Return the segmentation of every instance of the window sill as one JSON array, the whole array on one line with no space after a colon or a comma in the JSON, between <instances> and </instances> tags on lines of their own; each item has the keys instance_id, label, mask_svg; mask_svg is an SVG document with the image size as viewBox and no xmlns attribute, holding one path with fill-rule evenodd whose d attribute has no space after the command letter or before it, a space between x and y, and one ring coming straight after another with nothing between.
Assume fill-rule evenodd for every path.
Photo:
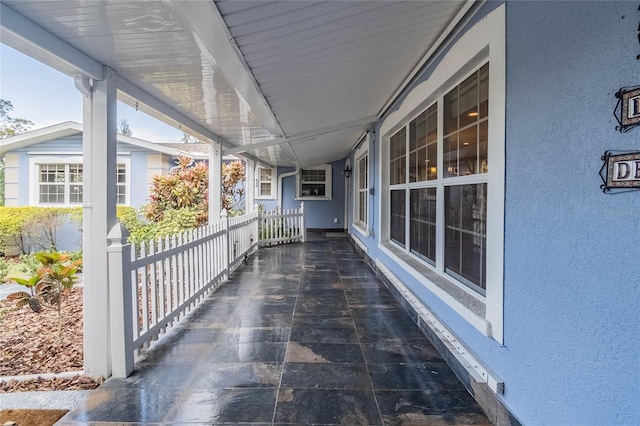
<instances>
[{"instance_id":1,"label":"window sill","mask_svg":"<svg viewBox=\"0 0 640 426\"><path fill-rule=\"evenodd\" d=\"M298 201L329 201L333 198L329 197L296 197L295 200Z\"/></svg>"},{"instance_id":2,"label":"window sill","mask_svg":"<svg viewBox=\"0 0 640 426\"><path fill-rule=\"evenodd\" d=\"M371 232L367 229L363 228L361 224L357 223L352 223L352 228L353 230L358 232L358 234L364 237L369 237L370 233Z\"/></svg>"},{"instance_id":3,"label":"window sill","mask_svg":"<svg viewBox=\"0 0 640 426\"><path fill-rule=\"evenodd\" d=\"M490 335L490 327L486 317L486 301L484 297L478 294L474 294L460 284L456 283L449 278L440 274L420 261L399 248L390 242L380 242L380 249L402 268L408 272L418 281L442 300L481 332L486 335Z\"/></svg>"}]
</instances>

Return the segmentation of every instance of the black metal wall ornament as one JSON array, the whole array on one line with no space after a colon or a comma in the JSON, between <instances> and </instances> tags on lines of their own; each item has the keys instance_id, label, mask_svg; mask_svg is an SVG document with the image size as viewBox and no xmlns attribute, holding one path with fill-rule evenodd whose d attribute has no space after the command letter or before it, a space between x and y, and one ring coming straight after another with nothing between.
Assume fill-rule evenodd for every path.
<instances>
[{"instance_id":1,"label":"black metal wall ornament","mask_svg":"<svg viewBox=\"0 0 640 426\"><path fill-rule=\"evenodd\" d=\"M618 99L614 111L614 115L618 123L615 129L623 133L624 133L639 125L640 125L640 86L636 86L632 87L625 87L621 88L615 93L615 97Z\"/></svg>"},{"instance_id":2,"label":"black metal wall ornament","mask_svg":"<svg viewBox=\"0 0 640 426\"><path fill-rule=\"evenodd\" d=\"M599 174L603 182L600 187L605 195L615 190L624 192L634 190L640 190L640 151L635 152L613 151L607 150L601 158L603 164L599 172Z\"/></svg>"}]
</instances>

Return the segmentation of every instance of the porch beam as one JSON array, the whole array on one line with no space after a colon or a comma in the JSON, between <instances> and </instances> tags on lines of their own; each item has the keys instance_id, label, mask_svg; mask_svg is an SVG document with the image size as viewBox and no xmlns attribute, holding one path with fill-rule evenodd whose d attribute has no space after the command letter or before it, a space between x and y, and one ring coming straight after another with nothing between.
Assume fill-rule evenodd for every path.
<instances>
[{"instance_id":1,"label":"porch beam","mask_svg":"<svg viewBox=\"0 0 640 426\"><path fill-rule=\"evenodd\" d=\"M236 146L227 140L206 128L170 106L124 78L120 77L118 83L118 90L120 94L120 100L133 107L147 114L179 129L183 129L183 126L197 133L195 136L232 148Z\"/></svg>"},{"instance_id":2,"label":"porch beam","mask_svg":"<svg viewBox=\"0 0 640 426\"><path fill-rule=\"evenodd\" d=\"M117 74L106 66L104 72L105 78L101 81L94 81L93 89L83 100L83 120L84 124L83 139L83 268L85 279L83 290L84 348L84 364L85 373L92 377L110 377L112 369L111 361L108 270L107 251L107 241L108 231L116 224L117 104Z\"/></svg>"},{"instance_id":3,"label":"porch beam","mask_svg":"<svg viewBox=\"0 0 640 426\"><path fill-rule=\"evenodd\" d=\"M294 135L284 138L278 138L268 141L227 149L223 152L227 155L233 155L253 151L261 148L288 143L289 144L294 144L314 139L320 136L356 127L359 127L370 124L376 120L378 116L370 116L326 127Z\"/></svg>"},{"instance_id":4,"label":"porch beam","mask_svg":"<svg viewBox=\"0 0 640 426\"><path fill-rule=\"evenodd\" d=\"M191 36L195 39L203 56L222 70L225 76L251 108L253 114L257 116L265 129L278 136L285 135L272 109L254 77L252 72L214 1L203 2L189 2L173 0L162 0L163 4L173 12L175 18L182 23L181 27L191 32ZM206 21L209 25L203 26L198 24L202 21Z\"/></svg>"},{"instance_id":5,"label":"porch beam","mask_svg":"<svg viewBox=\"0 0 640 426\"><path fill-rule=\"evenodd\" d=\"M103 65L69 44L18 13L3 3L0 3L0 38L2 42L66 74L84 74L96 80L104 80L104 75Z\"/></svg>"}]
</instances>

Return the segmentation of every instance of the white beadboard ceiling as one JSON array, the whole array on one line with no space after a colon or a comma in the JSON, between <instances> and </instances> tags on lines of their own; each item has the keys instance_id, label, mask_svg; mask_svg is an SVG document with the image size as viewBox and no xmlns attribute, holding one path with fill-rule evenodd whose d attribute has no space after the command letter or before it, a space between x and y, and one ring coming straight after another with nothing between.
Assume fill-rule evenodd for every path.
<instances>
[{"instance_id":1,"label":"white beadboard ceiling","mask_svg":"<svg viewBox=\"0 0 640 426\"><path fill-rule=\"evenodd\" d=\"M226 141L226 147L237 153L245 152L271 165L309 166L343 159L403 83L443 34L469 7L471 1L295 1L77 0L38 1L34 0L2 0L2 4L99 63L110 67L135 86ZM2 42L47 61L29 45L4 31ZM64 61L48 61L51 65L70 75L78 70ZM138 100L130 93L123 93L122 100L134 105ZM140 105L140 110L147 111L154 105Z\"/></svg>"}]
</instances>

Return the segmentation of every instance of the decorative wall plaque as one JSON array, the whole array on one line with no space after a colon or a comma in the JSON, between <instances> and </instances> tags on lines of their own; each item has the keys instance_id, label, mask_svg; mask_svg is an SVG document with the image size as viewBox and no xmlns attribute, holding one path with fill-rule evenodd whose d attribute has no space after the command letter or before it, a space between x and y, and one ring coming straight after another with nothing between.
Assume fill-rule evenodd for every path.
<instances>
[{"instance_id":1,"label":"decorative wall plaque","mask_svg":"<svg viewBox=\"0 0 640 426\"><path fill-rule=\"evenodd\" d=\"M636 152L616 154L612 151L606 151L601 158L604 162L600 170L600 175L604 183L600 187L605 194L614 189L625 189L629 190L636 189L640 189L640 152Z\"/></svg>"},{"instance_id":2,"label":"decorative wall plaque","mask_svg":"<svg viewBox=\"0 0 640 426\"><path fill-rule=\"evenodd\" d=\"M618 100L614 113L619 125L615 128L621 132L625 132L636 126L640 125L640 86L629 88L621 88L615 95Z\"/></svg>"}]
</instances>

